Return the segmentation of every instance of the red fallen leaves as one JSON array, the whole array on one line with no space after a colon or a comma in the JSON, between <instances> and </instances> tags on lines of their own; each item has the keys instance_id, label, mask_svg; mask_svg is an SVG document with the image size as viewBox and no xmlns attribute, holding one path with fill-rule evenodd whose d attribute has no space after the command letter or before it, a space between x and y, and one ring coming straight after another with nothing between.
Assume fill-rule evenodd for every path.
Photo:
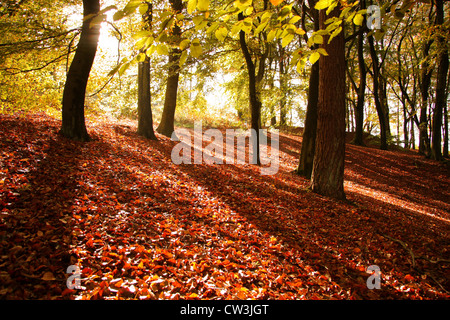
<instances>
[{"instance_id":1,"label":"red fallen leaves","mask_svg":"<svg viewBox=\"0 0 450 320\"><path fill-rule=\"evenodd\" d=\"M432 259L448 259L448 249L443 244L449 241L449 171L444 165L425 160L412 153L384 152L373 149L348 146L346 170L347 196L352 203L335 202L306 191L307 181L291 173L299 156L281 152L281 171L273 177L261 176L256 166L172 165L170 155L174 142L161 136L157 143L136 136L134 122L124 126L102 123L90 127L94 141L84 144L70 141L57 135L60 122L42 115L22 119L1 115L0 120L0 256L1 274L0 297L8 299L372 299L424 299L449 298L448 264L432 264L425 260L416 260L416 269L412 268L410 252L383 235L408 243L416 256L422 255ZM73 263L80 265L83 290L66 289L67 267ZM367 290L367 266L377 264L382 272L382 290ZM289 145L291 150L300 150L300 138L281 134L280 146Z\"/></svg>"}]
</instances>

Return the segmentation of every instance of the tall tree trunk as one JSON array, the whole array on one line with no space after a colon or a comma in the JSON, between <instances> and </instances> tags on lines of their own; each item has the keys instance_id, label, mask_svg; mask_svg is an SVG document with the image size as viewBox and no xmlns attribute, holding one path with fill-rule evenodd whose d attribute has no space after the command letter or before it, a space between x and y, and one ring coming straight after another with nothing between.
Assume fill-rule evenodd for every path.
<instances>
[{"instance_id":1,"label":"tall tree trunk","mask_svg":"<svg viewBox=\"0 0 450 320\"><path fill-rule=\"evenodd\" d=\"M355 135L352 143L359 146L364 146L363 136L364 114L365 93L366 87L366 66L364 56L364 29L361 27L359 31L357 48L358 54L359 80L359 86L357 92L357 101L355 109ZM366 9L366 4L364 0L360 1L360 9ZM366 18L362 24L365 25Z\"/></svg>"},{"instance_id":2,"label":"tall tree trunk","mask_svg":"<svg viewBox=\"0 0 450 320\"><path fill-rule=\"evenodd\" d=\"M166 136L170 137L174 131L174 123L176 106L178 86L180 68L179 63L181 52L179 49L172 49L169 56L169 69L163 111L160 123L157 129L158 132ZM181 13L183 6L182 0L169 0L171 6L175 13L176 14ZM179 26L175 25L171 34L175 37L179 37L181 34L181 30Z\"/></svg>"},{"instance_id":3,"label":"tall tree trunk","mask_svg":"<svg viewBox=\"0 0 450 320\"><path fill-rule=\"evenodd\" d=\"M313 168L315 150L317 126L317 114L319 90L319 63L312 64L309 81L308 98L304 130L302 138L302 144L299 164L297 170L297 174L301 175L310 180Z\"/></svg>"},{"instance_id":4,"label":"tall tree trunk","mask_svg":"<svg viewBox=\"0 0 450 320\"><path fill-rule=\"evenodd\" d=\"M318 110L316 143L315 156L311 181L311 187L313 191L323 195L338 199L345 199L344 186L345 132L345 115L346 111L345 100L345 46L344 33L343 31L328 44L328 36L325 37L323 47L329 55L320 57L319 62L319 87ZM340 13L340 7L339 5L327 16L325 10L320 10L320 27L324 30L326 18L338 17Z\"/></svg>"},{"instance_id":5,"label":"tall tree trunk","mask_svg":"<svg viewBox=\"0 0 450 320\"><path fill-rule=\"evenodd\" d=\"M280 100L280 126L282 127L286 125L286 109L287 81L285 69L285 51L283 47L282 48L281 43L279 43L278 47L280 56L279 61L280 90L282 96Z\"/></svg>"},{"instance_id":6,"label":"tall tree trunk","mask_svg":"<svg viewBox=\"0 0 450 320\"><path fill-rule=\"evenodd\" d=\"M437 41L439 53L438 54L438 65L436 87L436 98L433 116L432 138L431 157L436 160L442 160L442 147L441 143L442 137L442 121L443 111L446 106L447 102L446 90L447 84L447 72L449 68L449 57L447 47L444 36L439 36ZM442 26L444 19L444 7L443 0L436 0L436 26Z\"/></svg>"},{"instance_id":7,"label":"tall tree trunk","mask_svg":"<svg viewBox=\"0 0 450 320\"><path fill-rule=\"evenodd\" d=\"M68 72L63 94L62 105L62 123L61 132L64 136L74 140L85 141L91 140L86 129L85 123L84 106L86 91L86 87L97 49L100 32L100 24L91 24L93 16L89 17L87 16L99 14L100 8L100 0L83 0L83 16L84 18L79 42L72 62Z\"/></svg>"},{"instance_id":8,"label":"tall tree trunk","mask_svg":"<svg viewBox=\"0 0 450 320\"><path fill-rule=\"evenodd\" d=\"M150 79L150 58L146 57L144 61L138 64L138 128L137 133L145 138L153 140L157 140L154 131L153 126L153 122L151 104Z\"/></svg>"},{"instance_id":9,"label":"tall tree trunk","mask_svg":"<svg viewBox=\"0 0 450 320\"><path fill-rule=\"evenodd\" d=\"M150 59L147 55L144 61L138 63L138 126L137 133L145 138L153 140L157 140L153 127L153 121L151 105L151 99L150 82L151 78L150 71ZM146 30L151 30L152 16L152 4L147 2L148 8L147 12L143 16L144 25Z\"/></svg>"},{"instance_id":10,"label":"tall tree trunk","mask_svg":"<svg viewBox=\"0 0 450 320\"><path fill-rule=\"evenodd\" d=\"M431 83L431 79L433 70L429 68L428 57L429 53L433 40L431 39L425 43L422 50L423 54L423 61L421 65L421 81L420 85L421 97L421 104L419 130L419 153L429 157L431 151L430 142L428 134L428 118L427 114L428 104L428 98L429 94L428 91ZM429 17L429 23L431 24L433 8L433 3L430 8Z\"/></svg>"},{"instance_id":11,"label":"tall tree trunk","mask_svg":"<svg viewBox=\"0 0 450 320\"><path fill-rule=\"evenodd\" d=\"M388 142L389 122L387 119L385 112L386 112L384 104L383 91L383 83L381 82L379 62L375 48L373 36L371 34L368 38L370 50L370 54L372 59L373 65L373 88L374 100L379 120L380 128L380 149L387 150L388 146Z\"/></svg>"},{"instance_id":12,"label":"tall tree trunk","mask_svg":"<svg viewBox=\"0 0 450 320\"><path fill-rule=\"evenodd\" d=\"M445 158L449 158L449 131L448 112L448 108L447 104L445 105L444 106L444 138L443 157Z\"/></svg>"},{"instance_id":13,"label":"tall tree trunk","mask_svg":"<svg viewBox=\"0 0 450 320\"><path fill-rule=\"evenodd\" d=\"M252 162L259 165L260 163L259 129L260 129L260 117L261 103L258 90L258 86L261 81L263 77L265 64L265 60L267 55L267 51L262 55L264 56L260 58L258 76L256 73L256 69L255 65L252 60L251 55L248 49L246 42L245 36L245 32L241 30L239 34L240 46L244 56L246 63L248 72L249 80L249 96L251 112L251 127L257 135L252 137L254 140L253 158ZM239 20L243 20L244 17L242 13L239 13L238 18Z\"/></svg>"},{"instance_id":14,"label":"tall tree trunk","mask_svg":"<svg viewBox=\"0 0 450 320\"><path fill-rule=\"evenodd\" d=\"M316 139L317 125L317 114L319 90L319 63L316 63L312 65L310 73L308 93L308 98L304 131L302 137L302 144L298 168L297 167L296 173L310 179L312 174L314 160ZM314 31L320 30L319 19L319 11L313 8L317 0L310 0L309 3L314 21ZM317 49L317 46L313 47Z\"/></svg>"},{"instance_id":15,"label":"tall tree trunk","mask_svg":"<svg viewBox=\"0 0 450 320\"><path fill-rule=\"evenodd\" d=\"M352 142L356 145L362 146L364 145L363 136L364 112L365 95L366 83L366 67L364 57L364 43L363 45L364 34L361 29L360 33L358 36L358 54L359 76L359 84L357 96L357 103L355 109L355 136Z\"/></svg>"}]
</instances>

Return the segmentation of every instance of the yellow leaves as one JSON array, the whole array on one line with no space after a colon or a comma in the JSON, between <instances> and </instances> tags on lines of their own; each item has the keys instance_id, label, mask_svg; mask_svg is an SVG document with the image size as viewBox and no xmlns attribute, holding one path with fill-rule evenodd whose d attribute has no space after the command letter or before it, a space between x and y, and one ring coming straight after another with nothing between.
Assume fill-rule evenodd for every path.
<instances>
[{"instance_id":1,"label":"yellow leaves","mask_svg":"<svg viewBox=\"0 0 450 320\"><path fill-rule=\"evenodd\" d=\"M286 47L294 38L294 34L289 33L289 34L286 35L282 40L282 47Z\"/></svg>"},{"instance_id":2,"label":"yellow leaves","mask_svg":"<svg viewBox=\"0 0 450 320\"><path fill-rule=\"evenodd\" d=\"M160 43L156 48L157 53L160 55L168 55L169 53L169 51L167 45L166 45L162 43Z\"/></svg>"},{"instance_id":3,"label":"yellow leaves","mask_svg":"<svg viewBox=\"0 0 450 320\"><path fill-rule=\"evenodd\" d=\"M179 49L181 50L185 50L189 45L190 44L190 40L189 39L185 39L181 41L179 45Z\"/></svg>"},{"instance_id":4,"label":"yellow leaves","mask_svg":"<svg viewBox=\"0 0 450 320\"><path fill-rule=\"evenodd\" d=\"M196 58L198 58L202 53L202 48L200 44L200 40L197 38L196 38L192 41L191 46L191 55Z\"/></svg>"},{"instance_id":5,"label":"yellow leaves","mask_svg":"<svg viewBox=\"0 0 450 320\"><path fill-rule=\"evenodd\" d=\"M320 10L325 9L332 5L333 2L337 0L319 0L316 4L314 8L317 10Z\"/></svg>"},{"instance_id":6,"label":"yellow leaves","mask_svg":"<svg viewBox=\"0 0 450 320\"><path fill-rule=\"evenodd\" d=\"M316 51L317 52L314 52L310 55L309 60L311 64L314 64L318 59L319 61L320 55L320 53Z\"/></svg>"},{"instance_id":7,"label":"yellow leaves","mask_svg":"<svg viewBox=\"0 0 450 320\"><path fill-rule=\"evenodd\" d=\"M285 0L271 0L269 1L273 4L271 5L277 6L283 2Z\"/></svg>"},{"instance_id":8,"label":"yellow leaves","mask_svg":"<svg viewBox=\"0 0 450 320\"><path fill-rule=\"evenodd\" d=\"M196 8L200 11L205 12L203 11L207 11L209 10L210 0L197 0L197 4Z\"/></svg>"},{"instance_id":9,"label":"yellow leaves","mask_svg":"<svg viewBox=\"0 0 450 320\"><path fill-rule=\"evenodd\" d=\"M218 40L222 42L224 41L228 34L228 31L226 27L220 27L215 31L215 35Z\"/></svg>"},{"instance_id":10,"label":"yellow leaves","mask_svg":"<svg viewBox=\"0 0 450 320\"><path fill-rule=\"evenodd\" d=\"M353 22L355 25L362 26L364 20L364 16L362 14L358 13L358 15L357 13L353 19Z\"/></svg>"},{"instance_id":11,"label":"yellow leaves","mask_svg":"<svg viewBox=\"0 0 450 320\"><path fill-rule=\"evenodd\" d=\"M193 12L197 7L197 0L190 0L188 1L187 10L189 14L192 14Z\"/></svg>"}]
</instances>

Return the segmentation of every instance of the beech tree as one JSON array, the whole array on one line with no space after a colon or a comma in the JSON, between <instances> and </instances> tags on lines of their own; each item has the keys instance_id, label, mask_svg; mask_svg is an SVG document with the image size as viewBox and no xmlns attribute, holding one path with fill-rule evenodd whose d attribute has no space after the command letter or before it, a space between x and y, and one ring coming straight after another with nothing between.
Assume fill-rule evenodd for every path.
<instances>
[{"instance_id":1,"label":"beech tree","mask_svg":"<svg viewBox=\"0 0 450 320\"><path fill-rule=\"evenodd\" d=\"M79 42L73 60L69 69L63 95L62 106L62 120L61 133L67 137L75 140L86 141L90 140L85 124L84 107L86 88L89 76L96 52L100 33L100 24L93 21L100 11L100 0L83 0L83 24Z\"/></svg>"},{"instance_id":2,"label":"beech tree","mask_svg":"<svg viewBox=\"0 0 450 320\"><path fill-rule=\"evenodd\" d=\"M317 111L319 88L319 63L314 63L311 67L308 91L308 97L304 131L302 137L302 146L300 156L299 164L296 172L301 175L309 179L311 178L313 166L315 150L317 126ZM319 12L314 7L317 1L313 0L309 0L310 14L312 16L314 25L314 31L318 31L320 29L319 20ZM314 44L314 48L317 48L317 44Z\"/></svg>"},{"instance_id":3,"label":"beech tree","mask_svg":"<svg viewBox=\"0 0 450 320\"><path fill-rule=\"evenodd\" d=\"M156 140L156 138L153 127L153 118L151 106L151 100L150 83L151 79L150 68L150 57L145 54L144 60L138 63L138 127L137 131L139 135L152 140ZM142 18L143 20L144 30L151 31L152 15L152 3L146 2L147 9ZM140 52L143 52L142 48Z\"/></svg>"},{"instance_id":4,"label":"beech tree","mask_svg":"<svg viewBox=\"0 0 450 320\"><path fill-rule=\"evenodd\" d=\"M442 160L442 137L441 139L442 131L442 123L443 111L445 110L447 103L447 73L449 69L449 57L448 50L445 38L445 29L442 27L444 23L444 0L436 0L436 23L438 35L437 38L437 64L436 95L435 108L434 106L432 129L432 142L431 155L434 160Z\"/></svg>"},{"instance_id":5,"label":"beech tree","mask_svg":"<svg viewBox=\"0 0 450 320\"><path fill-rule=\"evenodd\" d=\"M181 56L181 49L173 47L169 53L168 68L168 76L163 110L160 123L157 129L158 132L166 136L170 137L174 131L174 124L178 90L178 84L180 72L180 67L179 63ZM171 7L175 14L181 13L183 6L182 0L169 0ZM179 40L182 32L180 26L175 24L171 33L177 43Z\"/></svg>"},{"instance_id":6,"label":"beech tree","mask_svg":"<svg viewBox=\"0 0 450 320\"><path fill-rule=\"evenodd\" d=\"M345 130L345 116L346 112L345 101L345 41L343 32L339 32L329 43L330 36L325 35L323 43L320 47L327 51L328 56L321 56L319 60L319 88L316 143L313 169L311 179L311 187L313 191L323 195L338 199L345 199L344 184ZM320 28L326 29L325 21L330 18L339 17L341 5L337 4L335 8L327 15L325 10L320 10L319 16Z\"/></svg>"}]
</instances>

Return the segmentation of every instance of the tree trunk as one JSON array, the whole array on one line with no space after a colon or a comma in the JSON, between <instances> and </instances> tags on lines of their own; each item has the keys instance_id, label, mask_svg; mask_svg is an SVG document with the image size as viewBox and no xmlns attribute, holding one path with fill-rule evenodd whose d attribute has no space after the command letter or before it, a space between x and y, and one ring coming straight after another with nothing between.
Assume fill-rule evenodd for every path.
<instances>
[{"instance_id":1,"label":"tree trunk","mask_svg":"<svg viewBox=\"0 0 450 320\"><path fill-rule=\"evenodd\" d=\"M99 13L100 9L100 0L83 0L83 17L87 20L83 20L82 28L79 42L72 62L68 72L63 94L62 105L62 122L61 133L66 137L74 140L85 141L89 141L90 139L85 126L84 106L87 83L96 53L100 31L100 24L96 24L90 25L93 17L86 19L89 15L95 15Z\"/></svg>"},{"instance_id":2,"label":"tree trunk","mask_svg":"<svg viewBox=\"0 0 450 320\"><path fill-rule=\"evenodd\" d=\"M442 146L441 142L442 128L442 121L443 111L446 106L447 100L446 92L447 82L447 73L449 66L449 57L446 43L444 37L439 36L437 41L439 53L438 54L438 65L436 87L436 98L433 116L432 138L431 155L432 159L437 160L442 160ZM442 26L444 19L444 9L443 0L436 0L436 26Z\"/></svg>"},{"instance_id":3,"label":"tree trunk","mask_svg":"<svg viewBox=\"0 0 450 320\"><path fill-rule=\"evenodd\" d=\"M362 146L364 145L363 136L364 112L365 95L366 83L366 67L364 57L364 48L363 44L364 34L361 29L360 33L358 37L358 61L360 78L357 97L357 103L355 109L355 136L352 142L356 145Z\"/></svg>"},{"instance_id":4,"label":"tree trunk","mask_svg":"<svg viewBox=\"0 0 450 320\"><path fill-rule=\"evenodd\" d=\"M259 65L259 70L257 78L255 65L252 60L251 55L248 49L246 42L245 36L245 32L241 30L239 34L240 45L246 62L248 72L249 80L249 96L251 112L251 130L252 128L257 135L251 138L254 139L253 159L252 162L259 165L260 163L259 128L260 130L260 116L261 104L257 88L258 82L262 80L264 68L266 52L260 60ZM238 19L243 21L243 14L239 12Z\"/></svg>"},{"instance_id":5,"label":"tree trunk","mask_svg":"<svg viewBox=\"0 0 450 320\"><path fill-rule=\"evenodd\" d=\"M310 179L312 173L314 160L317 126L317 114L319 90L319 63L312 64L309 81L308 102L306 113L305 125L302 140L302 144L300 158L297 173L298 174Z\"/></svg>"},{"instance_id":6,"label":"tree trunk","mask_svg":"<svg viewBox=\"0 0 450 320\"><path fill-rule=\"evenodd\" d=\"M421 94L421 104L419 130L419 153L429 157L431 152L430 147L430 143L428 133L428 119L427 115L428 101L428 91L430 86L432 74L433 70L429 68L429 64L427 59L429 54L429 51L433 42L432 38L424 44L423 49L423 57L424 61L421 65L421 82L420 86ZM431 24L431 20L433 8L433 5L431 5L429 16L429 23Z\"/></svg>"},{"instance_id":7,"label":"tree trunk","mask_svg":"<svg viewBox=\"0 0 450 320\"><path fill-rule=\"evenodd\" d=\"M151 105L151 99L150 82L151 78L150 71L150 58L146 55L144 62L139 62L138 67L138 126L137 133L145 138L153 140L157 140L154 132L153 125L153 121ZM147 3L148 7L148 11L143 15L143 19L145 26L145 30L151 30L152 16L152 3Z\"/></svg>"},{"instance_id":8,"label":"tree trunk","mask_svg":"<svg viewBox=\"0 0 450 320\"><path fill-rule=\"evenodd\" d=\"M370 49L370 54L372 59L373 65L373 90L374 100L379 120L380 128L380 150L387 150L388 146L388 141L389 123L388 118L385 113L386 112L384 104L383 91L383 83L381 82L379 62L378 59L374 44L374 40L372 34L368 37Z\"/></svg>"},{"instance_id":9,"label":"tree trunk","mask_svg":"<svg viewBox=\"0 0 450 320\"><path fill-rule=\"evenodd\" d=\"M179 76L179 69L180 71L179 63L181 52L179 49L173 49L169 56L169 71L166 89L163 111L160 124L157 129L158 132L166 136L170 137L174 131L174 124L177 96ZM183 6L182 0L170 0L171 7L175 12L175 14L181 13ZM181 34L181 30L179 26L175 25L171 34L175 37L179 37Z\"/></svg>"},{"instance_id":10,"label":"tree trunk","mask_svg":"<svg viewBox=\"0 0 450 320\"><path fill-rule=\"evenodd\" d=\"M145 138L153 140L157 140L154 131L153 126L153 122L151 104L150 79L150 58L146 57L144 61L138 64L138 128L137 133Z\"/></svg>"},{"instance_id":11,"label":"tree trunk","mask_svg":"<svg viewBox=\"0 0 450 320\"><path fill-rule=\"evenodd\" d=\"M324 37L324 43L322 46L327 52L329 56L321 56L319 60L319 86L318 109L317 130L315 156L311 181L311 187L314 192L337 199L345 199L344 186L345 132L345 115L346 111L345 102L345 46L344 33L343 31L328 44L328 36ZM320 11L320 25L323 30L326 27L325 22L327 18L338 17L340 13L340 7L339 5L327 16L324 9Z\"/></svg>"},{"instance_id":12,"label":"tree trunk","mask_svg":"<svg viewBox=\"0 0 450 320\"><path fill-rule=\"evenodd\" d=\"M279 62L280 89L282 97L281 96L280 103L280 127L282 127L286 126L286 109L287 81L284 62L285 58L285 51L283 47L282 48L281 43L280 42L278 46L280 55Z\"/></svg>"},{"instance_id":13,"label":"tree trunk","mask_svg":"<svg viewBox=\"0 0 450 320\"><path fill-rule=\"evenodd\" d=\"M298 168L296 172L310 180L312 173L314 160L317 128L317 115L319 88L319 63L316 63L312 65L310 73L308 93L308 101L306 113L305 124L302 140L302 144ZM316 2L315 0L308 2L311 8L314 21L314 31L320 30L319 19L319 11L313 8Z\"/></svg>"}]
</instances>

